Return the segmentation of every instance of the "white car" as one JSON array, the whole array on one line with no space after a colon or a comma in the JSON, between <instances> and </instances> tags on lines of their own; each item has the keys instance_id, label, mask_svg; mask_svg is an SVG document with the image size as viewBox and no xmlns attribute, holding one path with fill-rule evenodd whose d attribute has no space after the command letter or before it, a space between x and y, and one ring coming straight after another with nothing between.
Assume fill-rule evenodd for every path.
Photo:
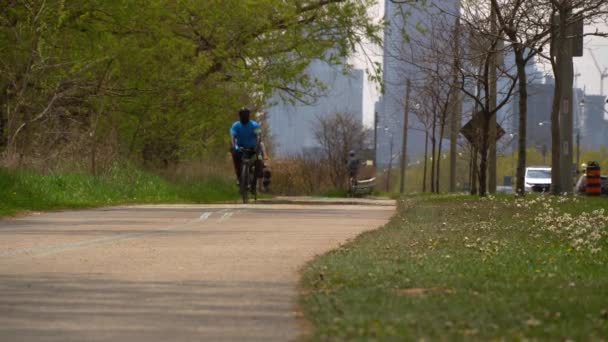
<instances>
[{"instance_id":1,"label":"white car","mask_svg":"<svg viewBox=\"0 0 608 342\"><path fill-rule=\"evenodd\" d=\"M549 192L551 184L551 167L527 167L525 174L525 192Z\"/></svg>"}]
</instances>

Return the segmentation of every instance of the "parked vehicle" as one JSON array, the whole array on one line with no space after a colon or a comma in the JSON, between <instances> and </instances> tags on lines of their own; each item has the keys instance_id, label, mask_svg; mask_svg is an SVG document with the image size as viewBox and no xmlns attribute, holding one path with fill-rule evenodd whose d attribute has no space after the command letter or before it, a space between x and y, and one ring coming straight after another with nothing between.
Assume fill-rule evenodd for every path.
<instances>
[{"instance_id":1,"label":"parked vehicle","mask_svg":"<svg viewBox=\"0 0 608 342\"><path fill-rule=\"evenodd\" d=\"M525 172L524 189L527 192L549 192L551 184L551 167L528 167Z\"/></svg>"}]
</instances>

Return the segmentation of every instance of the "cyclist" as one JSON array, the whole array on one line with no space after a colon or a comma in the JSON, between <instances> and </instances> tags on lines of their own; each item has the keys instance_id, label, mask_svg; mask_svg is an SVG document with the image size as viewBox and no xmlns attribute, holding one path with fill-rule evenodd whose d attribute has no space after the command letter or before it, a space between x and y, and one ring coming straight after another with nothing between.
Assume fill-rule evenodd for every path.
<instances>
[{"instance_id":1,"label":"cyclist","mask_svg":"<svg viewBox=\"0 0 608 342\"><path fill-rule=\"evenodd\" d=\"M259 145L264 160L266 160L267 156L264 145L261 140L261 127L259 123L250 119L250 115L251 111L246 107L239 109L239 120L233 123L230 130L231 142L231 153L238 185L240 182L240 175L242 160L243 149L251 149L255 150ZM256 169L257 177L262 178L263 176L262 172L264 168L263 160L257 160L255 165Z\"/></svg>"},{"instance_id":2,"label":"cyclist","mask_svg":"<svg viewBox=\"0 0 608 342\"><path fill-rule=\"evenodd\" d=\"M359 159L356 155L356 151L352 150L351 150L348 157L347 166L349 174L349 184L356 184L360 165L361 163Z\"/></svg>"}]
</instances>

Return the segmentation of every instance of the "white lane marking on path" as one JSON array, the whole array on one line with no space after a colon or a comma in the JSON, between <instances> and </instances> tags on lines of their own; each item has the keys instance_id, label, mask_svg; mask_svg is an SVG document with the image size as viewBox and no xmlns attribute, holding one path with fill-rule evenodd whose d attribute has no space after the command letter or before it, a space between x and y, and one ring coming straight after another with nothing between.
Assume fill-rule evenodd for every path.
<instances>
[{"instance_id":1,"label":"white lane marking on path","mask_svg":"<svg viewBox=\"0 0 608 342\"><path fill-rule=\"evenodd\" d=\"M196 219L193 219L181 225L176 225L167 227L164 229L160 229L149 231L126 233L105 237L69 243L28 248L19 249L10 251L0 252L0 258L8 258L18 256L23 254L27 254L32 257L41 257L59 253L67 250L114 242L127 239L149 235L163 233L186 228L192 224L200 222L200 218Z\"/></svg>"},{"instance_id":2,"label":"white lane marking on path","mask_svg":"<svg viewBox=\"0 0 608 342\"><path fill-rule=\"evenodd\" d=\"M221 222L223 222L229 219L233 216L234 213L232 212L227 212L218 220Z\"/></svg>"},{"instance_id":3,"label":"white lane marking on path","mask_svg":"<svg viewBox=\"0 0 608 342\"><path fill-rule=\"evenodd\" d=\"M202 214L199 218L200 221L205 221L209 219L209 218L212 214L212 212L206 212Z\"/></svg>"}]
</instances>

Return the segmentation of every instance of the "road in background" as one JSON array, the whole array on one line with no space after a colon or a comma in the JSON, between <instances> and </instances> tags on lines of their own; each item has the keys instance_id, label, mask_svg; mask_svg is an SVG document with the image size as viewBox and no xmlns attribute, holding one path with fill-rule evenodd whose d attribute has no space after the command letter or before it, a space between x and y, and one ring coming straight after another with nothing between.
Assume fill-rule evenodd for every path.
<instances>
[{"instance_id":1,"label":"road in background","mask_svg":"<svg viewBox=\"0 0 608 342\"><path fill-rule=\"evenodd\" d=\"M393 212L392 202L387 205L289 205L217 206L175 205L123 207L33 215L16 219L0 220L0 341L174 341L249 340L294 340L301 331L296 310L298 271L308 260L367 230L374 229L386 223Z\"/></svg>"}]
</instances>

